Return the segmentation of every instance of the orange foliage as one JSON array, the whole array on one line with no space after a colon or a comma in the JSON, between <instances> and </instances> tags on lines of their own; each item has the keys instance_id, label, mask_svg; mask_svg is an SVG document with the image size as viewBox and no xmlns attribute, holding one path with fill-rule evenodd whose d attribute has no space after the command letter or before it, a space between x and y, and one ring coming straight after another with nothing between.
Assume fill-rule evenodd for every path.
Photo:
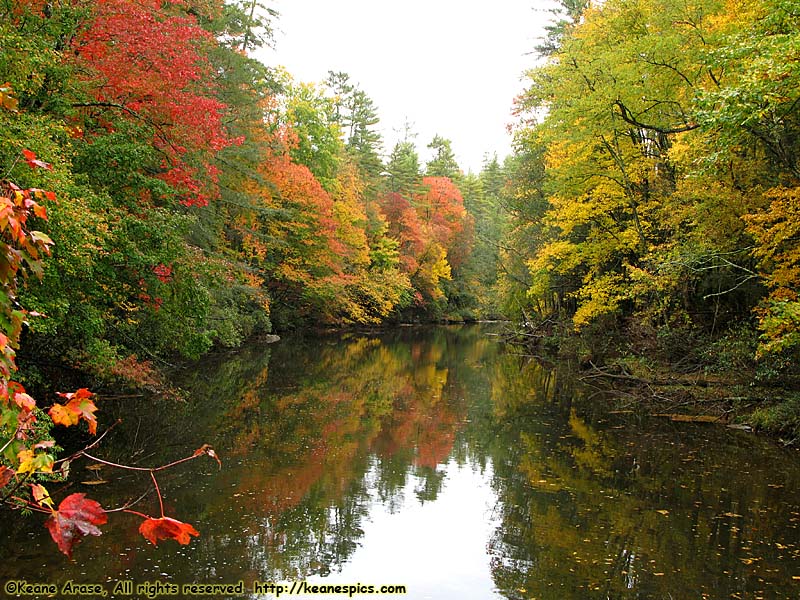
<instances>
[{"instance_id":1,"label":"orange foliage","mask_svg":"<svg viewBox=\"0 0 800 600\"><path fill-rule=\"evenodd\" d=\"M463 230L466 213L461 192L449 177L425 177L422 184L427 188L425 192L417 195L415 201L419 217L429 228L429 235L444 247L449 248L458 233Z\"/></svg>"},{"instance_id":2,"label":"orange foliage","mask_svg":"<svg viewBox=\"0 0 800 600\"><path fill-rule=\"evenodd\" d=\"M409 200L397 192L391 192L379 198L379 206L389 225L388 234L399 242L400 258L400 266L405 273L414 273L419 267L418 259L425 249L426 241L422 229L422 224L416 211Z\"/></svg>"}]
</instances>

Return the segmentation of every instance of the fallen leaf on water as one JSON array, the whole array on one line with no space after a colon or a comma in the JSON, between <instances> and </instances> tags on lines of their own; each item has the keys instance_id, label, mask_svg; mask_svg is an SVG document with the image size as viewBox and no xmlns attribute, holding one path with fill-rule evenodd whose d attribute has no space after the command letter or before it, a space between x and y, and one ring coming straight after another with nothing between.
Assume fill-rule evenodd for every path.
<instances>
[{"instance_id":1,"label":"fallen leaf on water","mask_svg":"<svg viewBox=\"0 0 800 600\"><path fill-rule=\"evenodd\" d=\"M720 421L721 417L713 415L690 415L675 413L658 413L656 414L651 414L652 417L667 418L674 422L689 422L712 423L716 423Z\"/></svg>"},{"instance_id":2,"label":"fallen leaf on water","mask_svg":"<svg viewBox=\"0 0 800 600\"><path fill-rule=\"evenodd\" d=\"M140 525L139 530L142 535L156 546L159 539L173 539L184 546L190 542L190 536L199 536L199 534L192 525L167 517L160 518L148 518Z\"/></svg>"},{"instance_id":3,"label":"fallen leaf on water","mask_svg":"<svg viewBox=\"0 0 800 600\"><path fill-rule=\"evenodd\" d=\"M656 512L665 516L669 515L669 511L664 509L659 509L661 510L656 510Z\"/></svg>"}]
</instances>

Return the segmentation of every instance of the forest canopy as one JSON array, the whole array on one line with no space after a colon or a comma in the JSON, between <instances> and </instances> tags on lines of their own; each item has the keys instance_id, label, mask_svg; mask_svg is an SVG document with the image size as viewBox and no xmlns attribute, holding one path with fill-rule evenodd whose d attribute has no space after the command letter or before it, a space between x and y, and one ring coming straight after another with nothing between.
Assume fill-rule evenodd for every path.
<instances>
[{"instance_id":1,"label":"forest canopy","mask_svg":"<svg viewBox=\"0 0 800 600\"><path fill-rule=\"evenodd\" d=\"M0 59L0 156L5 186L47 190L56 200L41 203L49 218L37 226L53 241L53 253L19 293L18 304L41 316L30 320L22 347L30 356L59 362L104 377L146 376L145 363L174 355L197 357L214 346L236 346L255 333L311 325L370 325L399 320L463 319L491 313L499 216L486 207L496 204L497 184L487 193L483 175L462 174L447 140L438 136L430 143L438 149L430 164L422 164L410 137L387 153L380 134L378 109L364 90L345 73L333 72L321 83L296 82L290 74L251 58L255 49L270 42L276 13L254 1L178 0L46 2L8 0L0 4L3 55ZM50 168L28 168L25 151ZM495 225L478 225L475 216L492 213ZM500 168L496 160L487 160L488 173ZM35 380L34 360L25 375Z\"/></svg>"},{"instance_id":2,"label":"forest canopy","mask_svg":"<svg viewBox=\"0 0 800 600\"><path fill-rule=\"evenodd\" d=\"M800 335L798 206L799 46L797 3L778 0L761 0L741 4L718 0L689 3L652 0L565 1L540 48L544 63L527 73L527 87L516 103L520 118L516 133L516 173L513 179L513 220L505 253L504 300L512 313L521 310L542 320L557 314L572 331L619 330L631 341L672 339L674 354L690 355L698 335L731 345L740 342L750 349L738 355L761 361L763 376L777 380L796 372Z\"/></svg>"},{"instance_id":3,"label":"forest canopy","mask_svg":"<svg viewBox=\"0 0 800 600\"><path fill-rule=\"evenodd\" d=\"M765 378L791 374L800 347L798 281L797 17L792 1L760 0L742 8L721 0L677 4L660 0L563 1L537 50L540 57L516 103L515 154L502 162L489 157L478 175L460 170L450 140L437 135L426 144L432 158L423 165L411 130L391 148L383 147L378 106L348 73L331 71L324 81L304 82L252 58L256 49L270 43L277 14L254 0L177 0L48 2L7 0L0 5L4 53L0 59L0 153L4 190L46 190L32 224L53 244L50 255L5 306L43 316L27 319L19 351L34 358L24 376L37 380L36 362L58 362L105 378L148 377L150 362L173 356L197 357L215 346L235 347L255 333L316 325L334 326L491 317L559 324L561 334L619 331L645 349L683 339L742 346L736 358L763 365Z\"/></svg>"}]
</instances>

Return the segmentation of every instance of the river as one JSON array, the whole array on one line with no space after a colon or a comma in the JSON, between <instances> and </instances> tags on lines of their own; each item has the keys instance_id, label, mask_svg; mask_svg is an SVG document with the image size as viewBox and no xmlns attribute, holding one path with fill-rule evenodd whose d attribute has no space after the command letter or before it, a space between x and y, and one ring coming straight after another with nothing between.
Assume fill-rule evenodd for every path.
<instances>
[{"instance_id":1,"label":"river","mask_svg":"<svg viewBox=\"0 0 800 600\"><path fill-rule=\"evenodd\" d=\"M105 425L124 419L94 452L107 460L153 467L186 456L206 442L214 446L223 466L205 457L158 474L166 515L192 524L201 534L184 547L169 539L154 547L137 532L141 518L123 513L110 514L102 536L85 538L75 549L72 562L58 552L39 516L5 518L0 526L0 585L20 581L101 583L109 597L145 598L148 584L241 583L247 598L273 598L277 589L268 584L307 585L404 586L406 594L373 596L416 599L749 598L800 598L800 455L758 435L705 423L675 423L621 410L583 389L567 363L548 368L500 343L489 326L406 327L389 333L301 336L215 355L174 375L186 401L145 398L99 399ZM54 496L83 491L112 509L152 488L149 476L85 463L73 465L75 484ZM158 499L150 493L134 509L157 517ZM347 593L307 596L346 599ZM196 597L238 597L221 593Z\"/></svg>"}]
</instances>

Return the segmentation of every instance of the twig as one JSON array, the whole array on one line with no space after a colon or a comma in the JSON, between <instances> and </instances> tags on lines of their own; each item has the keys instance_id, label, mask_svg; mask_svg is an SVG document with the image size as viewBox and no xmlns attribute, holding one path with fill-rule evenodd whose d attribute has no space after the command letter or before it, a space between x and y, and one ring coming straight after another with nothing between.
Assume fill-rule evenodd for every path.
<instances>
[{"instance_id":1,"label":"twig","mask_svg":"<svg viewBox=\"0 0 800 600\"><path fill-rule=\"evenodd\" d=\"M17 502L19 507L25 506L30 510L47 514L51 514L51 511L43 508L36 504L22 498L14 496L7 498L7 500L12 500Z\"/></svg>"},{"instance_id":2,"label":"twig","mask_svg":"<svg viewBox=\"0 0 800 600\"><path fill-rule=\"evenodd\" d=\"M113 509L104 509L104 512L108 513L117 512L132 512L128 508L137 504L147 496L150 492L149 491L144 492L140 497L135 500L130 501L121 507Z\"/></svg>"},{"instance_id":3,"label":"twig","mask_svg":"<svg viewBox=\"0 0 800 600\"><path fill-rule=\"evenodd\" d=\"M57 464L73 460L81 455L85 455L85 451L99 444L100 441L118 425L122 423L122 419L119 419L114 423L105 431L97 438L91 443L80 451L76 452L69 456L58 460L53 463Z\"/></svg>"},{"instance_id":4,"label":"twig","mask_svg":"<svg viewBox=\"0 0 800 600\"><path fill-rule=\"evenodd\" d=\"M158 472L175 466L179 464L193 460L204 454L206 454L218 460L210 447L205 446L190 456L189 456L158 467L138 467L116 463L99 458L82 451L78 453L96 462L121 469L148 472Z\"/></svg>"},{"instance_id":5,"label":"twig","mask_svg":"<svg viewBox=\"0 0 800 600\"><path fill-rule=\"evenodd\" d=\"M161 517L164 518L164 511L163 500L155 475L153 471L151 471L150 474L156 490L157 495L159 502Z\"/></svg>"}]
</instances>

